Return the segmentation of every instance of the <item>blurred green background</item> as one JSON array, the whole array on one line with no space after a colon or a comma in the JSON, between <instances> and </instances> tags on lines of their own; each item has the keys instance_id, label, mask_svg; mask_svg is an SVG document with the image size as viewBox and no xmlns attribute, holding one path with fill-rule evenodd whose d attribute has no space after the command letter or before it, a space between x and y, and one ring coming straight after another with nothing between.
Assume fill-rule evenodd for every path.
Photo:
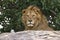
<instances>
[{"instance_id":1,"label":"blurred green background","mask_svg":"<svg viewBox=\"0 0 60 40\"><path fill-rule=\"evenodd\" d=\"M30 5L35 5L42 8L42 10L44 13L44 15L46 15L50 28L51 27L55 30L60 30L60 0L0 0L0 32L9 32L13 29L15 32L19 31L23 31L25 29L23 23L21 22L22 10L26 8Z\"/></svg>"}]
</instances>

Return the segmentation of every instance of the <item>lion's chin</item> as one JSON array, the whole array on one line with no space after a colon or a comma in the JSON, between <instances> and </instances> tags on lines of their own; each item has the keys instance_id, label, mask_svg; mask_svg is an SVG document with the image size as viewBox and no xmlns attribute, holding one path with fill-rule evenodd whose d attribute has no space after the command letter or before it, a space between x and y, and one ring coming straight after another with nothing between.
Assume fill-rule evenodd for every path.
<instances>
[{"instance_id":1,"label":"lion's chin","mask_svg":"<svg viewBox=\"0 0 60 40\"><path fill-rule=\"evenodd\" d=\"M26 25L30 27L35 26L32 24L28 24L30 25Z\"/></svg>"}]
</instances>

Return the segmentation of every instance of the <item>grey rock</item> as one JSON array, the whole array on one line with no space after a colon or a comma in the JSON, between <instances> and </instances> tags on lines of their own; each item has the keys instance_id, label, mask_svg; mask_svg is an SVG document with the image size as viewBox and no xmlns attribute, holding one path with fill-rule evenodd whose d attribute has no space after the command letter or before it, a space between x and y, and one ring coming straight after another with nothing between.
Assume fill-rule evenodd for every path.
<instances>
[{"instance_id":1,"label":"grey rock","mask_svg":"<svg viewBox=\"0 0 60 40\"><path fill-rule=\"evenodd\" d=\"M26 30L28 31L22 31L14 33L4 33L0 34L0 40L60 40L60 31L40 31L36 30L38 31L30 30Z\"/></svg>"}]
</instances>

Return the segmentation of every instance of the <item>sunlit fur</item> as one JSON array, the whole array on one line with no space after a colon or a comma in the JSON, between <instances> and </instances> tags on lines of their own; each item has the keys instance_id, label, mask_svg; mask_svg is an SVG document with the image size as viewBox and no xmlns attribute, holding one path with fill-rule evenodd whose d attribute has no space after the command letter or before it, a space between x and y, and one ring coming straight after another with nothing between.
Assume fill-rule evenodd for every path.
<instances>
[{"instance_id":1,"label":"sunlit fur","mask_svg":"<svg viewBox=\"0 0 60 40\"><path fill-rule=\"evenodd\" d=\"M27 8L22 10L22 21L25 26L25 30L54 30L48 26L47 20L45 16L43 14L41 10L42 9L40 9L36 6L31 5Z\"/></svg>"}]
</instances>

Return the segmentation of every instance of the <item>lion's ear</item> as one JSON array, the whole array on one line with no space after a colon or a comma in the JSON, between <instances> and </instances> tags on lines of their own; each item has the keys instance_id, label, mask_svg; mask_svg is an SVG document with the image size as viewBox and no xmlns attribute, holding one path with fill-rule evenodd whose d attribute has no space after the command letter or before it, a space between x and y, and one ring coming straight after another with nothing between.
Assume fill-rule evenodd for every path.
<instances>
[{"instance_id":1,"label":"lion's ear","mask_svg":"<svg viewBox=\"0 0 60 40\"><path fill-rule=\"evenodd\" d=\"M21 11L23 12L21 13L25 13L26 9L25 9Z\"/></svg>"},{"instance_id":2,"label":"lion's ear","mask_svg":"<svg viewBox=\"0 0 60 40\"><path fill-rule=\"evenodd\" d=\"M33 9L37 12L40 12L40 10L36 5Z\"/></svg>"}]
</instances>

